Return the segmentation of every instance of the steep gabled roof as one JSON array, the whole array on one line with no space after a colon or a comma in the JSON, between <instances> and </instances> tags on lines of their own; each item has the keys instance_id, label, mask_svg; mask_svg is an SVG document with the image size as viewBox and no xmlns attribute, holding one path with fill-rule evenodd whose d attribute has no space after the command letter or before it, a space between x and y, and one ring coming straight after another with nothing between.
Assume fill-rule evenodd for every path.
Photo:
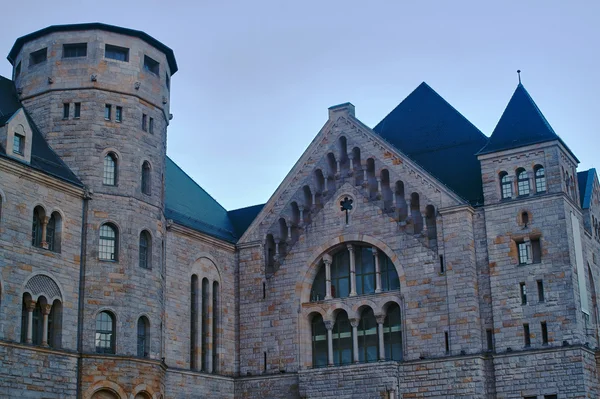
<instances>
[{"instance_id":1,"label":"steep gabled roof","mask_svg":"<svg viewBox=\"0 0 600 399\"><path fill-rule=\"evenodd\" d=\"M581 205L582 209L588 209L590 206L593 189L593 184L596 173L595 167L586 171L578 172L577 174L579 190L580 198Z\"/></svg>"},{"instance_id":2,"label":"steep gabled roof","mask_svg":"<svg viewBox=\"0 0 600 399\"><path fill-rule=\"evenodd\" d=\"M46 141L33 120L24 108L25 114L32 131L32 142L30 166L43 172L81 187L84 186L76 176L62 160L51 148ZM9 120L22 106L19 101L15 91L14 83L10 80L0 76L0 126L6 124ZM0 155L19 162L21 162L6 155L5 149L0 145Z\"/></svg>"},{"instance_id":3,"label":"steep gabled roof","mask_svg":"<svg viewBox=\"0 0 600 399\"><path fill-rule=\"evenodd\" d=\"M248 228L253 221L263 208L265 204L259 204L261 205L256 205L238 209L229 211L228 214L231 222L233 226L237 237L241 238L244 233Z\"/></svg>"},{"instance_id":4,"label":"steep gabled roof","mask_svg":"<svg viewBox=\"0 0 600 399\"><path fill-rule=\"evenodd\" d=\"M420 165L456 193L473 204L483 204L482 182L479 162L475 154L487 143L487 137L429 86L424 81L373 129L378 134Z\"/></svg>"},{"instance_id":5,"label":"steep gabled roof","mask_svg":"<svg viewBox=\"0 0 600 399\"><path fill-rule=\"evenodd\" d=\"M166 186L165 191L166 195L165 216L182 225L220 239L233 243L238 240L233 226L225 209L167 156L166 161Z\"/></svg>"},{"instance_id":6,"label":"steep gabled roof","mask_svg":"<svg viewBox=\"0 0 600 399\"><path fill-rule=\"evenodd\" d=\"M577 160L575 156L555 132L542 113L523 85L519 83L491 136L487 145L479 151L479 155L531 145L556 140L560 141L573 157Z\"/></svg>"}]
</instances>

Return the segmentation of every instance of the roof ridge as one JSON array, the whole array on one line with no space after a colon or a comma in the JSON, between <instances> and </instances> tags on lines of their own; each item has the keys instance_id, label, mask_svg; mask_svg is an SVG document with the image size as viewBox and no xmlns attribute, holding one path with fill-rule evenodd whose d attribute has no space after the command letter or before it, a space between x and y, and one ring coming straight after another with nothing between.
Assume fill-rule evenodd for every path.
<instances>
[{"instance_id":1,"label":"roof ridge","mask_svg":"<svg viewBox=\"0 0 600 399\"><path fill-rule=\"evenodd\" d=\"M264 207L265 203L261 204L257 204L244 207L230 210L226 212L230 213L238 211L246 210L250 208L259 207L259 206Z\"/></svg>"}]
</instances>

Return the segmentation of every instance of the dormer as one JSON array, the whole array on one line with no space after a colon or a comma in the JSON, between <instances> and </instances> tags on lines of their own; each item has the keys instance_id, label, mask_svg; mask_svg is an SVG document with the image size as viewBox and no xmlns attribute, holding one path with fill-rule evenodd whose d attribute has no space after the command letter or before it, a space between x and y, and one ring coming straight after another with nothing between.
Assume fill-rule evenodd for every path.
<instances>
[{"instance_id":1,"label":"dormer","mask_svg":"<svg viewBox=\"0 0 600 399\"><path fill-rule=\"evenodd\" d=\"M477 153L481 166L485 203L489 204L533 197L549 193L564 192L575 203L579 203L578 196L576 168L579 161L562 140L554 131L523 85L519 83L506 108L485 147Z\"/></svg>"},{"instance_id":2,"label":"dormer","mask_svg":"<svg viewBox=\"0 0 600 399\"><path fill-rule=\"evenodd\" d=\"M9 116L5 116L0 124L0 142L5 149L7 156L17 159L26 163L30 163L31 159L32 137L32 130L28 119L23 108L20 108Z\"/></svg>"}]
</instances>

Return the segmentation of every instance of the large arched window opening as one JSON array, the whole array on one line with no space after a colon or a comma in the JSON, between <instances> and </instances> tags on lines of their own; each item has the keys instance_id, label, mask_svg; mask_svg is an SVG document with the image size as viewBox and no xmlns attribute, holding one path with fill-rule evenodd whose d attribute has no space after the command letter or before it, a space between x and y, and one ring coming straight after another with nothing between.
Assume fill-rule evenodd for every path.
<instances>
[{"instance_id":1,"label":"large arched window opening","mask_svg":"<svg viewBox=\"0 0 600 399\"><path fill-rule=\"evenodd\" d=\"M96 324L95 341L96 353L107 354L115 354L115 326L114 317L109 311L101 311L96 317Z\"/></svg>"},{"instance_id":2,"label":"large arched window opening","mask_svg":"<svg viewBox=\"0 0 600 399\"><path fill-rule=\"evenodd\" d=\"M326 367L328 364L328 354L327 331L322 317L320 314L316 314L312 317L311 324L312 359L313 367Z\"/></svg>"},{"instance_id":3,"label":"large arched window opening","mask_svg":"<svg viewBox=\"0 0 600 399\"><path fill-rule=\"evenodd\" d=\"M377 322L374 314L372 308L365 308L361 313L359 325L357 331L358 338L359 358L359 362L374 362L378 360L378 343Z\"/></svg>"},{"instance_id":4,"label":"large arched window opening","mask_svg":"<svg viewBox=\"0 0 600 399\"><path fill-rule=\"evenodd\" d=\"M507 199L512 198L512 182L507 172L501 172L499 176L500 177L501 187L501 198L503 199Z\"/></svg>"},{"instance_id":5,"label":"large arched window opening","mask_svg":"<svg viewBox=\"0 0 600 399\"><path fill-rule=\"evenodd\" d=\"M398 361L402 360L402 343L401 320L400 307L394 303L388 307L383 327L385 355L386 360L393 360Z\"/></svg>"},{"instance_id":6,"label":"large arched window opening","mask_svg":"<svg viewBox=\"0 0 600 399\"><path fill-rule=\"evenodd\" d=\"M333 298L341 298L348 297L350 292L350 259L348 250L344 248L333 256L333 260L331 266L331 294Z\"/></svg>"},{"instance_id":7,"label":"large arched window opening","mask_svg":"<svg viewBox=\"0 0 600 399\"><path fill-rule=\"evenodd\" d=\"M346 312L342 310L340 310L337 315L332 333L333 355L334 365L343 365L352 363L353 355L352 328Z\"/></svg>"},{"instance_id":8,"label":"large arched window opening","mask_svg":"<svg viewBox=\"0 0 600 399\"><path fill-rule=\"evenodd\" d=\"M144 316L142 316L138 319L137 328L137 357L148 358L150 350L149 323L148 319Z\"/></svg>"},{"instance_id":9,"label":"large arched window opening","mask_svg":"<svg viewBox=\"0 0 600 399\"><path fill-rule=\"evenodd\" d=\"M546 184L545 171L544 167L540 165L537 165L534 167L535 175L536 193L541 193L546 192Z\"/></svg>"},{"instance_id":10,"label":"large arched window opening","mask_svg":"<svg viewBox=\"0 0 600 399\"><path fill-rule=\"evenodd\" d=\"M517 183L518 195L521 196L529 195L530 191L530 187L528 174L526 170L522 169L518 169L517 172Z\"/></svg>"},{"instance_id":11,"label":"large arched window opening","mask_svg":"<svg viewBox=\"0 0 600 399\"><path fill-rule=\"evenodd\" d=\"M139 267L146 269L151 269L151 238L149 233L145 230L140 233L139 244Z\"/></svg>"},{"instance_id":12,"label":"large arched window opening","mask_svg":"<svg viewBox=\"0 0 600 399\"><path fill-rule=\"evenodd\" d=\"M117 229L114 225L110 223L106 223L101 226L99 234L100 238L99 245L99 258L102 260L107 260L114 261L118 260L118 236Z\"/></svg>"},{"instance_id":13,"label":"large arched window opening","mask_svg":"<svg viewBox=\"0 0 600 399\"><path fill-rule=\"evenodd\" d=\"M117 158L115 154L111 152L107 154L104 158L103 171L103 185L115 186L117 183Z\"/></svg>"},{"instance_id":14,"label":"large arched window opening","mask_svg":"<svg viewBox=\"0 0 600 399\"><path fill-rule=\"evenodd\" d=\"M375 293L376 283L375 263L374 260L373 251L371 247L354 246L354 247L356 278L356 290L358 295L367 294Z\"/></svg>"}]
</instances>

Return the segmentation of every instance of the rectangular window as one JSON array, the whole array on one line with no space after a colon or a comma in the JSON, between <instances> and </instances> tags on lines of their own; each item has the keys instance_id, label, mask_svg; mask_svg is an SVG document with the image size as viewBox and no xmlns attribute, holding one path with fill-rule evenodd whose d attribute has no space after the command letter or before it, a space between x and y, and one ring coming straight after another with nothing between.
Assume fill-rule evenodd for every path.
<instances>
[{"instance_id":1,"label":"rectangular window","mask_svg":"<svg viewBox=\"0 0 600 399\"><path fill-rule=\"evenodd\" d=\"M154 120L151 116L149 119L149 133L153 134L154 132Z\"/></svg>"},{"instance_id":2,"label":"rectangular window","mask_svg":"<svg viewBox=\"0 0 600 399\"><path fill-rule=\"evenodd\" d=\"M105 107L105 112L104 116L106 120L111 120L112 114L112 107L110 104L106 104Z\"/></svg>"},{"instance_id":3,"label":"rectangular window","mask_svg":"<svg viewBox=\"0 0 600 399\"><path fill-rule=\"evenodd\" d=\"M558 396L554 394L552 395L544 395L544 399L558 399Z\"/></svg>"},{"instance_id":4,"label":"rectangular window","mask_svg":"<svg viewBox=\"0 0 600 399\"><path fill-rule=\"evenodd\" d=\"M542 340L543 345L547 345L548 343L548 334L547 323L545 322L541 322Z\"/></svg>"},{"instance_id":5,"label":"rectangular window","mask_svg":"<svg viewBox=\"0 0 600 399\"><path fill-rule=\"evenodd\" d=\"M30 60L29 65L31 66L39 64L45 62L47 59L47 48L43 48L43 49L38 50L30 54Z\"/></svg>"},{"instance_id":6,"label":"rectangular window","mask_svg":"<svg viewBox=\"0 0 600 399\"><path fill-rule=\"evenodd\" d=\"M440 274L444 274L445 272L445 267L443 254L439 256L440 268Z\"/></svg>"},{"instance_id":7,"label":"rectangular window","mask_svg":"<svg viewBox=\"0 0 600 399\"><path fill-rule=\"evenodd\" d=\"M142 116L142 129L143 131L147 131L147 116L148 115L144 114Z\"/></svg>"},{"instance_id":8,"label":"rectangular window","mask_svg":"<svg viewBox=\"0 0 600 399\"><path fill-rule=\"evenodd\" d=\"M122 107L118 106L117 105L115 112L115 121L118 122L122 122Z\"/></svg>"},{"instance_id":9,"label":"rectangular window","mask_svg":"<svg viewBox=\"0 0 600 399\"><path fill-rule=\"evenodd\" d=\"M531 256L530 253L530 247L527 242L521 242L517 243L518 247L519 264L524 265L530 263Z\"/></svg>"},{"instance_id":10,"label":"rectangular window","mask_svg":"<svg viewBox=\"0 0 600 399\"><path fill-rule=\"evenodd\" d=\"M527 299L526 284L523 282L519 283L520 289L521 304L523 305L527 304Z\"/></svg>"},{"instance_id":11,"label":"rectangular window","mask_svg":"<svg viewBox=\"0 0 600 399\"><path fill-rule=\"evenodd\" d=\"M159 75L159 63L153 59L145 55L144 58L144 69L156 75Z\"/></svg>"},{"instance_id":12,"label":"rectangular window","mask_svg":"<svg viewBox=\"0 0 600 399\"><path fill-rule=\"evenodd\" d=\"M541 261L541 248L540 239L538 238L533 239L532 237L531 241L532 257L532 263L540 263Z\"/></svg>"},{"instance_id":13,"label":"rectangular window","mask_svg":"<svg viewBox=\"0 0 600 399\"><path fill-rule=\"evenodd\" d=\"M537 396L524 396L523 399L537 399Z\"/></svg>"},{"instance_id":14,"label":"rectangular window","mask_svg":"<svg viewBox=\"0 0 600 399\"><path fill-rule=\"evenodd\" d=\"M63 119L67 119L69 118L70 108L70 104L68 103L64 103L63 106Z\"/></svg>"},{"instance_id":15,"label":"rectangular window","mask_svg":"<svg viewBox=\"0 0 600 399\"><path fill-rule=\"evenodd\" d=\"M14 78L15 80L20 76L21 70L21 62L19 62L16 67L15 70L14 74Z\"/></svg>"},{"instance_id":16,"label":"rectangular window","mask_svg":"<svg viewBox=\"0 0 600 399\"><path fill-rule=\"evenodd\" d=\"M105 58L110 59L126 62L130 61L129 60L129 49L112 45L106 44L105 47Z\"/></svg>"},{"instance_id":17,"label":"rectangular window","mask_svg":"<svg viewBox=\"0 0 600 399\"><path fill-rule=\"evenodd\" d=\"M170 78L168 74L166 73L165 72L166 81L166 85L167 89L171 90L170 89Z\"/></svg>"},{"instance_id":18,"label":"rectangular window","mask_svg":"<svg viewBox=\"0 0 600 399\"><path fill-rule=\"evenodd\" d=\"M524 339L524 346L526 347L530 347L531 343L530 332L529 324L525 323L524 325L523 323Z\"/></svg>"},{"instance_id":19,"label":"rectangular window","mask_svg":"<svg viewBox=\"0 0 600 399\"><path fill-rule=\"evenodd\" d=\"M81 108L81 103L74 103L74 118L80 118Z\"/></svg>"},{"instance_id":20,"label":"rectangular window","mask_svg":"<svg viewBox=\"0 0 600 399\"><path fill-rule=\"evenodd\" d=\"M493 333L492 329L486 329L487 351L493 351L494 347L493 342Z\"/></svg>"},{"instance_id":21,"label":"rectangular window","mask_svg":"<svg viewBox=\"0 0 600 399\"><path fill-rule=\"evenodd\" d=\"M443 334L445 334L445 349L446 353L448 353L450 352L449 341L449 335L447 331Z\"/></svg>"},{"instance_id":22,"label":"rectangular window","mask_svg":"<svg viewBox=\"0 0 600 399\"><path fill-rule=\"evenodd\" d=\"M63 58L67 58L86 57L87 55L87 43L77 43L73 44L63 44Z\"/></svg>"},{"instance_id":23,"label":"rectangular window","mask_svg":"<svg viewBox=\"0 0 600 399\"><path fill-rule=\"evenodd\" d=\"M543 282L542 280L538 280L537 283L538 294L538 298L539 302L544 302L545 298L544 287Z\"/></svg>"},{"instance_id":24,"label":"rectangular window","mask_svg":"<svg viewBox=\"0 0 600 399\"><path fill-rule=\"evenodd\" d=\"M13 153L20 154L18 155L23 155L24 153L24 147L25 137L21 135L15 133L13 139Z\"/></svg>"}]
</instances>

